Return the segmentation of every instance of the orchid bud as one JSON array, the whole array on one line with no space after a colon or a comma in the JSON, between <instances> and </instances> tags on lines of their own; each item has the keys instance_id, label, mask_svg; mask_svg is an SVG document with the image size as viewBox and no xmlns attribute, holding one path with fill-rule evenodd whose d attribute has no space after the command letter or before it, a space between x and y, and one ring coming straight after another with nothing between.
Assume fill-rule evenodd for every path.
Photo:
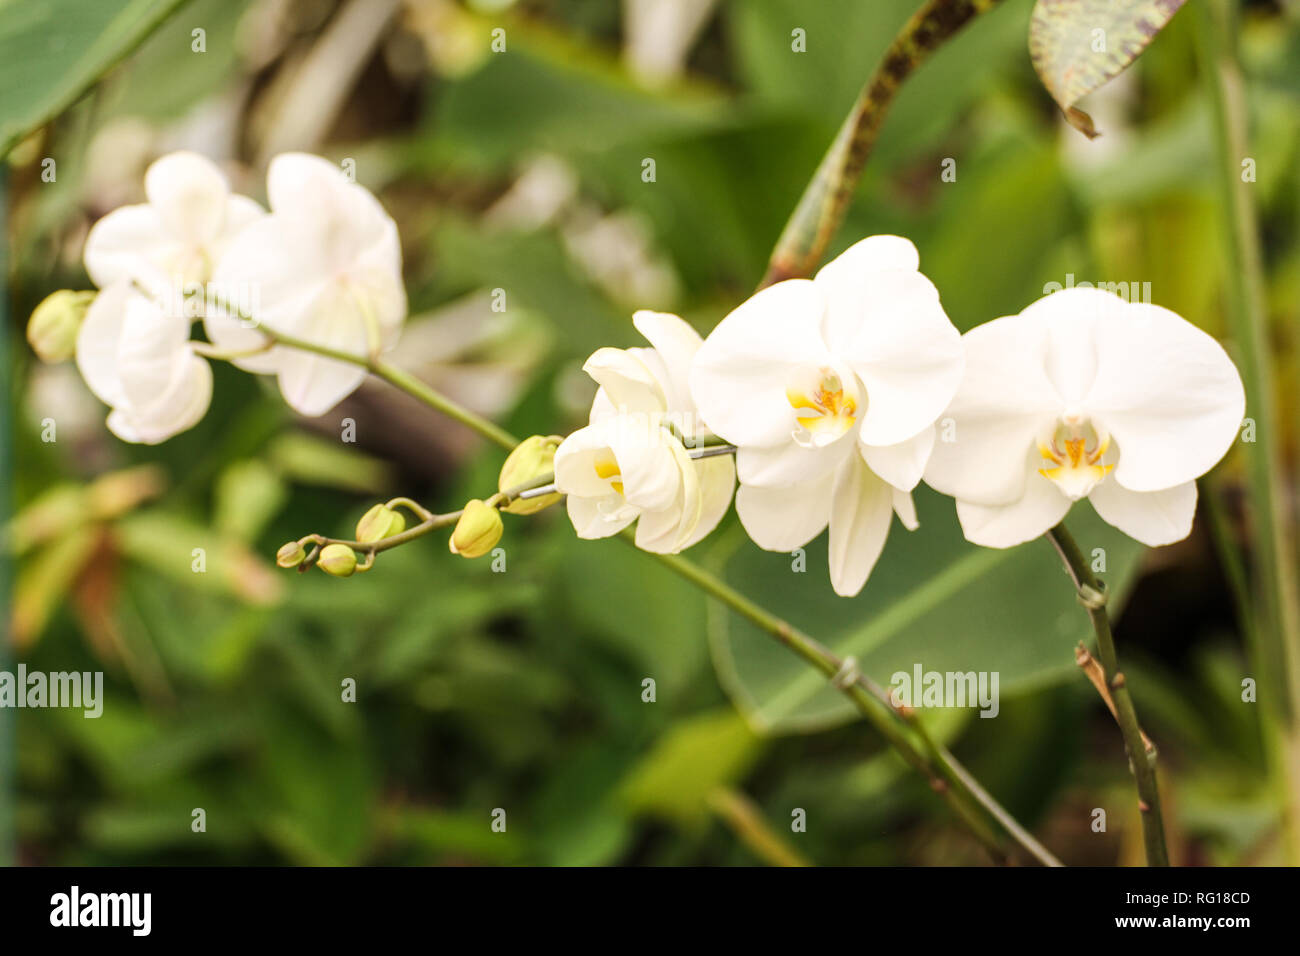
<instances>
[{"instance_id":1,"label":"orchid bud","mask_svg":"<svg viewBox=\"0 0 1300 956\"><path fill-rule=\"evenodd\" d=\"M498 489L503 492L553 473L555 452L562 440L561 436L546 436L534 435L521 442L506 459L499 476ZM557 493L529 499L516 499L501 509L513 514L524 515L536 513L561 500L562 495Z\"/></svg>"},{"instance_id":2,"label":"orchid bud","mask_svg":"<svg viewBox=\"0 0 1300 956\"><path fill-rule=\"evenodd\" d=\"M75 352L77 337L87 310L97 293L90 291L59 290L46 297L33 311L27 327L27 339L33 349L41 360L47 363L58 363L71 358Z\"/></svg>"},{"instance_id":3,"label":"orchid bud","mask_svg":"<svg viewBox=\"0 0 1300 956\"><path fill-rule=\"evenodd\" d=\"M489 553L501 538L503 531L503 523L497 509L476 498L467 503L449 541L450 552L469 558L477 558Z\"/></svg>"},{"instance_id":4,"label":"orchid bud","mask_svg":"<svg viewBox=\"0 0 1300 956\"><path fill-rule=\"evenodd\" d=\"M365 544L371 544L403 532L406 527L405 518L400 512L383 504L375 504L358 522L356 530L356 541Z\"/></svg>"},{"instance_id":5,"label":"orchid bud","mask_svg":"<svg viewBox=\"0 0 1300 956\"><path fill-rule=\"evenodd\" d=\"M317 562L321 569L334 576L341 577L350 577L357 568L357 557L352 548L343 544L330 544L323 548Z\"/></svg>"},{"instance_id":6,"label":"orchid bud","mask_svg":"<svg viewBox=\"0 0 1300 956\"><path fill-rule=\"evenodd\" d=\"M289 569L296 567L305 559L306 553L301 543L297 541L292 541L283 545L278 551L276 557L276 562L279 567Z\"/></svg>"}]
</instances>

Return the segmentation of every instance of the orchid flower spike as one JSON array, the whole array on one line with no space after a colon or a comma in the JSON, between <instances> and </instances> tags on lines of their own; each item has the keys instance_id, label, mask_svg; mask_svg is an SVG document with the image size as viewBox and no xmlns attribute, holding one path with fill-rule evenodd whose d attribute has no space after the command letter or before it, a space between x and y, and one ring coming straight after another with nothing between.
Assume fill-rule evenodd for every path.
<instances>
[{"instance_id":1,"label":"orchid flower spike","mask_svg":"<svg viewBox=\"0 0 1300 956\"><path fill-rule=\"evenodd\" d=\"M564 439L554 456L556 488L567 495L567 510L579 538L607 538L638 520L636 544L644 550L674 554L699 541L717 525L728 508L735 482L734 464L728 455L691 460L682 439L693 444L711 436L700 423L687 386L690 364L701 344L700 336L683 320L670 314L641 311L634 315L633 323L654 348L598 349L583 367L599 385L587 425Z\"/></svg>"},{"instance_id":2,"label":"orchid flower spike","mask_svg":"<svg viewBox=\"0 0 1300 956\"><path fill-rule=\"evenodd\" d=\"M918 252L908 240L893 236L875 236L858 242L808 280L787 280L759 292L724 318L697 353L690 379L691 392L707 425L737 447L737 512L750 537L765 550L789 551L802 546L829 525L830 573L835 592L849 597L861 590L882 550L895 512L909 530L917 526L911 491L919 481L935 441L935 421L954 395L964 370L960 336L941 307L937 290L919 271Z\"/></svg>"},{"instance_id":3,"label":"orchid flower spike","mask_svg":"<svg viewBox=\"0 0 1300 956\"><path fill-rule=\"evenodd\" d=\"M1075 288L1051 293L1015 316L996 319L967 332L963 340L967 353L967 374L947 413L953 419L951 439L938 442L924 476L928 484L957 499L957 513L967 539L983 546L1006 548L1040 536L1063 519L1073 503L1086 496L1102 519L1144 544L1158 546L1178 541L1190 534L1197 498L1196 481L1224 456L1238 435L1245 411L1244 385L1234 364L1217 341L1173 312L1154 305L1128 302L1108 291Z\"/></svg>"},{"instance_id":4,"label":"orchid flower spike","mask_svg":"<svg viewBox=\"0 0 1300 956\"><path fill-rule=\"evenodd\" d=\"M396 345L408 304L401 276L401 251L396 225L371 193L347 179L339 168L319 157L291 152L273 158L268 171L268 194L271 212L240 235L216 266L213 282L218 299L226 303L251 303L250 315L240 316L211 308L204 321L208 336L221 348L235 353L254 350L266 342L258 326L353 355L374 357ZM285 401L303 416L320 416L338 404L365 380L366 368L298 349L279 347L234 361L251 373L276 373Z\"/></svg>"}]
</instances>

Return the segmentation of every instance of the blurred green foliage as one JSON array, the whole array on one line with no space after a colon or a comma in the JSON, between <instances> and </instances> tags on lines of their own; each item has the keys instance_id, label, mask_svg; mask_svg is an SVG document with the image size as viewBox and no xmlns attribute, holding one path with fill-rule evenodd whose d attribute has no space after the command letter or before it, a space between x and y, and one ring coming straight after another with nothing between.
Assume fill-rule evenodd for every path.
<instances>
[{"instance_id":1,"label":"blurred green foliage","mask_svg":"<svg viewBox=\"0 0 1300 956\"><path fill-rule=\"evenodd\" d=\"M21 319L54 287L85 287L78 242L102 208L105 171L131 129L151 131L146 150L160 150L206 114L233 161L251 165L278 86L328 30L334 3L193 0L52 127L21 145L10 159L11 286L17 501L39 532L18 558L17 610L29 615L20 654L32 670L106 669L109 698L99 721L69 710L21 713L16 778L20 859L40 863L753 863L756 859L713 810L717 791L750 793L771 827L817 864L980 862L984 859L932 795L798 659L620 542L577 542L561 511L506 520L506 573L453 556L434 538L383 554L374 572L345 581L274 570L275 548L310 531L346 536L368 505L400 492L444 511L494 488L500 453L468 443L445 422L413 427L381 388L306 432L265 383L219 367L213 408L197 428L155 449L117 444L97 422L42 442L49 392L20 340ZM917 0L735 0L717 5L675 80L647 85L621 62L618 5L571 0L523 1L497 19L433 0L406 4L316 150L356 160L359 180L377 191L401 225L416 330L482 290L506 289L510 313L536 335L492 338L487 309L470 314L489 338L436 368L444 375L530 350L503 420L517 434L560 432L580 424L591 392L576 369L594 347L635 343L629 312L640 304L676 309L706 331L754 287L784 220L862 83ZM908 235L959 328L1018 311L1056 281L1150 281L1152 298L1222 336L1210 135L1186 18L1177 18L1093 115L1105 135L1093 145L1065 125L1032 71L1025 42L1032 0L1009 0L945 46L901 91L834 251L869 233ZM895 528L878 571L859 599L836 599L825 577L824 538L808 545L806 574L790 574L791 556L757 551L732 518L692 556L887 682L897 668L999 670L1004 698L996 721L939 712L934 729L1067 862L1131 861L1136 844L1118 734L1072 661L1088 624L1046 543L989 553L962 542L949 502L922 493L920 532ZM1266 862L1277 828L1253 711L1238 702L1245 657L1207 533L1156 557L1142 552L1080 506L1069 520L1084 549L1105 548L1109 581L1148 626L1119 630L1138 704L1162 749L1179 861ZM1280 331L1300 322L1300 91L1297 18L1257 4L1243 34L1274 318ZM67 37L66 65L6 58L0 120L27 129L79 76L112 62L68 16L39 29ZM573 195L536 222L497 214L513 183L542 156L572 172ZM673 278L652 303L634 300L638 276L594 266L590 249L623 241ZM123 504L85 498L95 476L153 462L163 479ZM94 6L125 49L145 5ZM0 54L24 26L14 0L0 4ZM1237 468L1230 457L1211 484L1230 506ZM336 441L341 415L354 417L364 450ZM239 47L267 26L274 6L282 42ZM1089 830L1094 806L1111 808L1109 833ZM490 29L505 25L509 51L490 53ZM807 833L787 834L793 809L807 810ZM1294 338L1279 337L1282 362L1295 371ZM58 160L57 182L39 180L43 156ZM1178 587L1153 588L1152 576L1172 567ZM192 27L206 28L207 53L191 51ZM791 51L792 29L806 30L807 53ZM191 832L192 809L206 810L206 833ZM940 180L944 158L956 159L956 182ZM491 830L493 809L507 811L506 833ZM193 548L205 549L206 572L192 571ZM356 681L357 703L342 702L344 680ZM1294 409L1297 375L1283 376Z\"/></svg>"}]
</instances>

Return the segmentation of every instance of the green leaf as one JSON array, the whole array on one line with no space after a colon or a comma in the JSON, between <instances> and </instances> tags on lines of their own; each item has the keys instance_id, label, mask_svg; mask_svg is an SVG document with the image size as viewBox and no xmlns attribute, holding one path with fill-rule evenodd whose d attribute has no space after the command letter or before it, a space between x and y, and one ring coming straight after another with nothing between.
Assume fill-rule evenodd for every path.
<instances>
[{"instance_id":1,"label":"green leaf","mask_svg":"<svg viewBox=\"0 0 1300 956\"><path fill-rule=\"evenodd\" d=\"M806 546L806 571L797 574L792 556L741 548L727 567L728 580L842 656L854 655L863 673L886 687L897 670L911 673L917 663L926 671L997 672L1001 695L1060 679L1074 670L1072 647L1092 633L1087 616L1077 604L1073 586L1049 543L1041 539L1009 550L981 549L963 540L951 501L921 487L915 494L922 528L911 534L895 523L880 561L863 591L852 600L835 597L828 579L824 536ZM711 640L721 680L738 707L759 728L770 732L811 731L846 722L857 714L853 704L831 688L825 678L764 633L731 615L712 618ZM1096 562L1104 551L1106 579L1117 607L1143 548L1096 517L1086 504L1073 509L1068 522L1086 555Z\"/></svg>"},{"instance_id":2,"label":"green leaf","mask_svg":"<svg viewBox=\"0 0 1300 956\"><path fill-rule=\"evenodd\" d=\"M99 77L141 42L186 0L0 0L0 156L5 156L18 141L72 105Z\"/></svg>"},{"instance_id":3,"label":"green leaf","mask_svg":"<svg viewBox=\"0 0 1300 956\"><path fill-rule=\"evenodd\" d=\"M1077 101L1129 66L1182 6L1185 0L1038 0L1031 17L1029 43L1032 61L1044 85L1063 111L1070 124L1091 138L1098 134L1089 115L1074 107Z\"/></svg>"},{"instance_id":4,"label":"green leaf","mask_svg":"<svg viewBox=\"0 0 1300 956\"><path fill-rule=\"evenodd\" d=\"M761 752L762 744L740 717L730 710L710 712L679 723L665 735L625 780L620 790L621 801L632 811L650 813L671 819L686 827L699 827L709 816L708 797L717 787L732 784L741 778Z\"/></svg>"}]
</instances>

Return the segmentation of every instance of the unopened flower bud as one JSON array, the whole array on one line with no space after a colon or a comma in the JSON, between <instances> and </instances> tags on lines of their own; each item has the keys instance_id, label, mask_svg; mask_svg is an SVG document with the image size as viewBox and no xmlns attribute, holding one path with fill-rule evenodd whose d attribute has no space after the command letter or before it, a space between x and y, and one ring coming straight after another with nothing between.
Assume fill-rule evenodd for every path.
<instances>
[{"instance_id":1,"label":"unopened flower bud","mask_svg":"<svg viewBox=\"0 0 1300 956\"><path fill-rule=\"evenodd\" d=\"M562 440L561 436L546 436L534 435L521 442L509 455L500 472L498 487L501 493L553 473L555 452ZM535 513L559 501L563 497L559 494L549 494L538 498L516 499L502 509L513 514L525 515Z\"/></svg>"},{"instance_id":2,"label":"unopened flower bud","mask_svg":"<svg viewBox=\"0 0 1300 956\"><path fill-rule=\"evenodd\" d=\"M406 521L402 513L383 504L377 504L367 511L357 524L356 539L360 543L371 544L403 532L406 527Z\"/></svg>"},{"instance_id":3,"label":"unopened flower bud","mask_svg":"<svg viewBox=\"0 0 1300 956\"><path fill-rule=\"evenodd\" d=\"M450 539L449 546L451 552L469 558L477 558L489 553L501 538L503 531L503 523L497 509L476 498L467 503Z\"/></svg>"},{"instance_id":4,"label":"unopened flower bud","mask_svg":"<svg viewBox=\"0 0 1300 956\"><path fill-rule=\"evenodd\" d=\"M283 545L278 551L276 557L276 562L279 567L289 569L296 567L305 559L306 553L301 543L297 541L292 541Z\"/></svg>"},{"instance_id":5,"label":"unopened flower bud","mask_svg":"<svg viewBox=\"0 0 1300 956\"><path fill-rule=\"evenodd\" d=\"M96 295L93 291L60 290L46 297L33 311L27 327L27 339L33 349L41 360L48 363L58 363L71 358L75 352L77 337L86 312Z\"/></svg>"},{"instance_id":6,"label":"unopened flower bud","mask_svg":"<svg viewBox=\"0 0 1300 956\"><path fill-rule=\"evenodd\" d=\"M330 574L339 577L347 577L353 574L357 566L357 556L350 546L342 544L329 544L322 549L317 562L321 569Z\"/></svg>"}]
</instances>

